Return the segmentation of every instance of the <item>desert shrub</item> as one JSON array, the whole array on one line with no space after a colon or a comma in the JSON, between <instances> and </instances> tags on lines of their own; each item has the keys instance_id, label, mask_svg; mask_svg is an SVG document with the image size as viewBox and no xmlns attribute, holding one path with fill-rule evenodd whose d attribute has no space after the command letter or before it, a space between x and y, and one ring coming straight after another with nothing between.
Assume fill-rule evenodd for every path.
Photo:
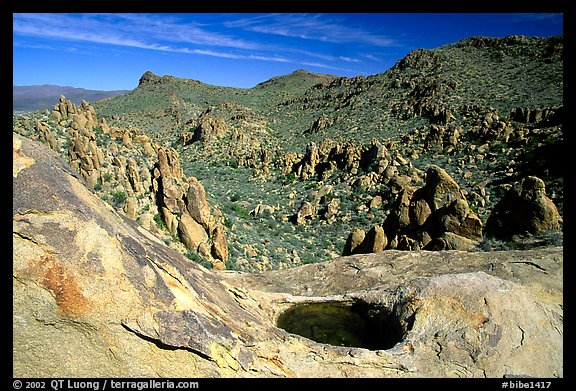
<instances>
[{"instance_id":1,"label":"desert shrub","mask_svg":"<svg viewBox=\"0 0 576 391\"><path fill-rule=\"evenodd\" d=\"M127 193L121 190L117 190L112 192L112 203L117 207L121 205L126 201L127 197Z\"/></svg>"},{"instance_id":2,"label":"desert shrub","mask_svg":"<svg viewBox=\"0 0 576 391\"><path fill-rule=\"evenodd\" d=\"M237 214L238 216L239 217L247 219L252 217L249 211L245 209L242 205L236 203L233 203L229 204L229 209Z\"/></svg>"},{"instance_id":3,"label":"desert shrub","mask_svg":"<svg viewBox=\"0 0 576 391\"><path fill-rule=\"evenodd\" d=\"M202 257L198 252L192 251L190 251L185 254L187 258L196 263L208 269L212 269L212 264L207 260Z\"/></svg>"},{"instance_id":4,"label":"desert shrub","mask_svg":"<svg viewBox=\"0 0 576 391\"><path fill-rule=\"evenodd\" d=\"M547 231L542 235L544 243L544 245L549 246L562 246L563 244L563 233L559 231Z\"/></svg>"},{"instance_id":5,"label":"desert shrub","mask_svg":"<svg viewBox=\"0 0 576 391\"><path fill-rule=\"evenodd\" d=\"M163 229L165 228L165 224L160 214L161 213L156 213L153 218L158 228Z\"/></svg>"},{"instance_id":6,"label":"desert shrub","mask_svg":"<svg viewBox=\"0 0 576 391\"><path fill-rule=\"evenodd\" d=\"M507 251L512 250L512 243L492 238L484 237L482 241L472 250L475 251Z\"/></svg>"}]
</instances>

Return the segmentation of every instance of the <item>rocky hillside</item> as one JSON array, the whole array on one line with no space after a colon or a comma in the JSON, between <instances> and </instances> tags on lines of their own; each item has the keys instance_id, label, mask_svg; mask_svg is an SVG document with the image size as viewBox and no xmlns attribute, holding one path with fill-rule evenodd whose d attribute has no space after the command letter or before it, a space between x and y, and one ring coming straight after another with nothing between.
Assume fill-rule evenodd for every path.
<instances>
[{"instance_id":1,"label":"rocky hillside","mask_svg":"<svg viewBox=\"0 0 576 391\"><path fill-rule=\"evenodd\" d=\"M342 254L369 253L387 250L452 249L475 251L514 249L562 244L563 176L559 155L563 145L563 37L537 38L513 36L499 39L475 37L432 50L414 50L388 71L368 77L344 78L299 70L246 89L211 86L198 81L144 73L136 89L121 96L77 107L64 97L49 111L14 119L14 131L49 144L73 167L104 200L162 238L167 244L206 266L249 271L276 269L326 261ZM192 211L198 201L201 211Z\"/></svg>"},{"instance_id":2,"label":"rocky hillside","mask_svg":"<svg viewBox=\"0 0 576 391\"><path fill-rule=\"evenodd\" d=\"M182 171L178 152L172 148L163 147L151 141L150 137L133 129L109 126L104 118L99 119L93 107L84 100L79 107L62 95L59 102L50 112L34 117L33 123L29 117L22 117L16 120L14 127L19 133L46 144L60 156L86 183L91 190L112 207L188 256L210 267L225 268L224 262L228 260L228 246L221 214L209 206L203 185L194 177L187 177Z\"/></svg>"}]
</instances>

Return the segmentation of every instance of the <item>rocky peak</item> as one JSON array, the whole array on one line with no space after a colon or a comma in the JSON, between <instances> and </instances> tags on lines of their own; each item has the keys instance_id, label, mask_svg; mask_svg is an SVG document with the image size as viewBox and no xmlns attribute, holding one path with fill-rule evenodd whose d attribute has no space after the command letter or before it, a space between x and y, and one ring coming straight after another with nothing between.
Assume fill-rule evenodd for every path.
<instances>
[{"instance_id":1,"label":"rocky peak","mask_svg":"<svg viewBox=\"0 0 576 391\"><path fill-rule=\"evenodd\" d=\"M165 83L175 78L171 76L163 76L161 77L157 75L150 71L146 71L141 77L139 80L139 86L150 84L160 84Z\"/></svg>"},{"instance_id":2,"label":"rocky peak","mask_svg":"<svg viewBox=\"0 0 576 391\"><path fill-rule=\"evenodd\" d=\"M146 71L141 77L139 80L139 85L141 85L149 83L153 84L158 82L161 78L150 71Z\"/></svg>"}]
</instances>

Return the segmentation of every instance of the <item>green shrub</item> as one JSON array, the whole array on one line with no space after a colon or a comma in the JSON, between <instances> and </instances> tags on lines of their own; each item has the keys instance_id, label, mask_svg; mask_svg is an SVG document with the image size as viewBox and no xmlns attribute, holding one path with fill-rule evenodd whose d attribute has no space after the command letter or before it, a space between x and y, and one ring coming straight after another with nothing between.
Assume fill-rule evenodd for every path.
<instances>
[{"instance_id":1,"label":"green shrub","mask_svg":"<svg viewBox=\"0 0 576 391\"><path fill-rule=\"evenodd\" d=\"M119 206L125 202L127 198L127 193L121 190L117 190L112 192L112 202L115 206Z\"/></svg>"},{"instance_id":2,"label":"green shrub","mask_svg":"<svg viewBox=\"0 0 576 391\"><path fill-rule=\"evenodd\" d=\"M208 269L212 269L212 264L207 260L201 256L198 252L192 251L190 251L185 254L187 258L200 265Z\"/></svg>"},{"instance_id":3,"label":"green shrub","mask_svg":"<svg viewBox=\"0 0 576 391\"><path fill-rule=\"evenodd\" d=\"M563 244L563 232L557 231L548 231L544 233L543 232L542 237L545 245L548 246L562 246Z\"/></svg>"},{"instance_id":4,"label":"green shrub","mask_svg":"<svg viewBox=\"0 0 576 391\"><path fill-rule=\"evenodd\" d=\"M242 206L238 204L230 204L229 208L236 213L239 217L246 218L250 218L251 216L249 211L247 210Z\"/></svg>"},{"instance_id":5,"label":"green shrub","mask_svg":"<svg viewBox=\"0 0 576 391\"><path fill-rule=\"evenodd\" d=\"M479 252L486 251L508 251L512 250L513 243L507 242L500 240L492 238L484 237L481 243L480 243L473 249L476 251L481 251Z\"/></svg>"},{"instance_id":6,"label":"green shrub","mask_svg":"<svg viewBox=\"0 0 576 391\"><path fill-rule=\"evenodd\" d=\"M160 214L161 213L157 213L153 218L158 228L163 229L165 228L165 224Z\"/></svg>"}]
</instances>

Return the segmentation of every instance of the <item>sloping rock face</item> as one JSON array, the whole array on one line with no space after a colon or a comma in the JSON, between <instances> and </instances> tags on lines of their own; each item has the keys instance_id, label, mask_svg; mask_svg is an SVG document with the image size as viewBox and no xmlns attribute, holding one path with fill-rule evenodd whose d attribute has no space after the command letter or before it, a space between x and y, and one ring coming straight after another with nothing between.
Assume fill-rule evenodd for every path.
<instances>
[{"instance_id":1,"label":"sloping rock face","mask_svg":"<svg viewBox=\"0 0 576 391\"><path fill-rule=\"evenodd\" d=\"M408 252L394 251L340 258L331 262L254 275L208 271L162 243L156 237L97 198L80 177L44 145L13 134L13 377L425 377L434 376L471 377L521 375L544 377L562 376L562 248L554 248L512 253ZM334 346L309 340L275 327L281 313L299 303L330 302L369 307L379 320L392 318L399 338L387 348Z\"/></svg>"}]
</instances>

